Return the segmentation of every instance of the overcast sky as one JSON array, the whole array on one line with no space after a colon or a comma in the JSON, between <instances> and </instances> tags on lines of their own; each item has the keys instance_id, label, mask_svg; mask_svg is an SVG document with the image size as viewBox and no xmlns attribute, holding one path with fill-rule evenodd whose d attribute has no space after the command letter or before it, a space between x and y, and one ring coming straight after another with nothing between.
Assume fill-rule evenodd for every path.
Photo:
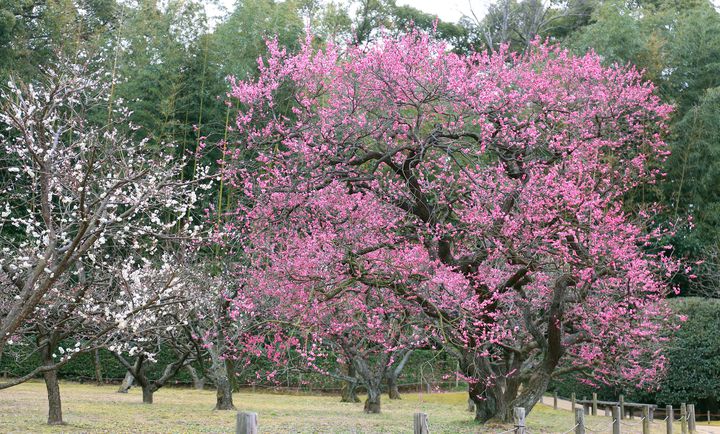
<instances>
[{"instance_id":1,"label":"overcast sky","mask_svg":"<svg viewBox=\"0 0 720 434\"><path fill-rule=\"evenodd\" d=\"M471 9L480 19L485 13L488 5L491 4L492 0L397 0L397 4L402 5L408 5L428 13L436 15L443 21L456 22L464 15L471 16ZM208 12L210 16L215 17L220 13L218 8L208 2ZM227 10L231 10L236 0L219 0L219 3L223 5Z\"/></svg>"},{"instance_id":2,"label":"overcast sky","mask_svg":"<svg viewBox=\"0 0 720 434\"><path fill-rule=\"evenodd\" d=\"M397 3L401 5L409 5L428 13L436 15L443 21L456 22L464 15L471 16L471 8L480 19L485 14L487 7L491 2L490 0L398 0Z\"/></svg>"}]
</instances>

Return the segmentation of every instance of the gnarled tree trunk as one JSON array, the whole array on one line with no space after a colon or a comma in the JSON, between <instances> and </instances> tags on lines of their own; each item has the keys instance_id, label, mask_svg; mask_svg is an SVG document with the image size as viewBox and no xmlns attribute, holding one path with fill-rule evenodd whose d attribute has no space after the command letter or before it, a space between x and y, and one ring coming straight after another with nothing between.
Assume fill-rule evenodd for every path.
<instances>
[{"instance_id":1,"label":"gnarled tree trunk","mask_svg":"<svg viewBox=\"0 0 720 434\"><path fill-rule=\"evenodd\" d=\"M347 376L353 380L349 379L343 382L341 393L341 402L352 403L356 403L360 402L360 398L358 397L356 392L358 384L355 368L351 362L347 367Z\"/></svg>"},{"instance_id":2,"label":"gnarled tree trunk","mask_svg":"<svg viewBox=\"0 0 720 434\"><path fill-rule=\"evenodd\" d=\"M368 395L364 405L364 412L366 413L377 414L381 412L381 391L379 387L366 386Z\"/></svg>"}]
</instances>

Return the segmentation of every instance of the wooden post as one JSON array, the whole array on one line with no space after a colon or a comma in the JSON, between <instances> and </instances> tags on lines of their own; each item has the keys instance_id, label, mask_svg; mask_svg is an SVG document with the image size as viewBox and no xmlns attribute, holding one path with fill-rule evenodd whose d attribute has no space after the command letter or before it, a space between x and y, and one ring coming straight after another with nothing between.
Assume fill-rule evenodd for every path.
<instances>
[{"instance_id":1,"label":"wooden post","mask_svg":"<svg viewBox=\"0 0 720 434\"><path fill-rule=\"evenodd\" d=\"M579 408L575 410L575 421L576 425L575 430L575 434L585 434L585 416L584 409Z\"/></svg>"},{"instance_id":2,"label":"wooden post","mask_svg":"<svg viewBox=\"0 0 720 434\"><path fill-rule=\"evenodd\" d=\"M515 434L526 434L525 425L525 408L521 407L515 407L514 410Z\"/></svg>"},{"instance_id":3,"label":"wooden post","mask_svg":"<svg viewBox=\"0 0 720 434\"><path fill-rule=\"evenodd\" d=\"M642 407L642 415L643 413L642 426L643 434L650 434L650 409L649 405L646 405Z\"/></svg>"},{"instance_id":4,"label":"wooden post","mask_svg":"<svg viewBox=\"0 0 720 434\"><path fill-rule=\"evenodd\" d=\"M624 396L624 395L620 394L622 395L619 395L619 403L621 420L624 420L625 418Z\"/></svg>"},{"instance_id":5,"label":"wooden post","mask_svg":"<svg viewBox=\"0 0 720 434\"><path fill-rule=\"evenodd\" d=\"M593 392L592 395L592 414L593 416L597 416L598 405L597 402L597 393Z\"/></svg>"},{"instance_id":6,"label":"wooden post","mask_svg":"<svg viewBox=\"0 0 720 434\"><path fill-rule=\"evenodd\" d=\"M414 413L414 434L429 434L429 430L428 419L427 414L423 413Z\"/></svg>"},{"instance_id":7,"label":"wooden post","mask_svg":"<svg viewBox=\"0 0 720 434\"><path fill-rule=\"evenodd\" d=\"M654 406L650 406L649 411L649 419L651 423L654 421L654 412L655 408Z\"/></svg>"},{"instance_id":8,"label":"wooden post","mask_svg":"<svg viewBox=\"0 0 720 434\"><path fill-rule=\"evenodd\" d=\"M571 411L573 411L574 413L576 406L576 395L573 391L571 394Z\"/></svg>"},{"instance_id":9,"label":"wooden post","mask_svg":"<svg viewBox=\"0 0 720 434\"><path fill-rule=\"evenodd\" d=\"M558 393L556 392L554 392L553 397L553 409L556 410L558 409Z\"/></svg>"},{"instance_id":10,"label":"wooden post","mask_svg":"<svg viewBox=\"0 0 720 434\"><path fill-rule=\"evenodd\" d=\"M687 406L688 424L688 429L690 433L694 433L696 432L696 428L695 411L694 404L688 404Z\"/></svg>"},{"instance_id":11,"label":"wooden post","mask_svg":"<svg viewBox=\"0 0 720 434\"><path fill-rule=\"evenodd\" d=\"M612 409L612 416L613 420L612 427L612 434L620 434L621 432L620 406L613 406Z\"/></svg>"},{"instance_id":12,"label":"wooden post","mask_svg":"<svg viewBox=\"0 0 720 434\"><path fill-rule=\"evenodd\" d=\"M238 412L237 417L236 434L258 434L258 422L257 413L247 412Z\"/></svg>"},{"instance_id":13,"label":"wooden post","mask_svg":"<svg viewBox=\"0 0 720 434\"><path fill-rule=\"evenodd\" d=\"M685 403L681 403L680 412L681 410L681 433L683 434L687 434L688 430L687 417L687 408Z\"/></svg>"},{"instance_id":14,"label":"wooden post","mask_svg":"<svg viewBox=\"0 0 720 434\"><path fill-rule=\"evenodd\" d=\"M673 426L674 418L673 409L671 405L667 405L666 408L666 428L667 434L672 434L673 432Z\"/></svg>"},{"instance_id":15,"label":"wooden post","mask_svg":"<svg viewBox=\"0 0 720 434\"><path fill-rule=\"evenodd\" d=\"M708 425L710 424L711 420L711 413L708 409L707 414L707 419Z\"/></svg>"},{"instance_id":16,"label":"wooden post","mask_svg":"<svg viewBox=\"0 0 720 434\"><path fill-rule=\"evenodd\" d=\"M611 416L611 409L608 407L604 407L604 416Z\"/></svg>"}]
</instances>

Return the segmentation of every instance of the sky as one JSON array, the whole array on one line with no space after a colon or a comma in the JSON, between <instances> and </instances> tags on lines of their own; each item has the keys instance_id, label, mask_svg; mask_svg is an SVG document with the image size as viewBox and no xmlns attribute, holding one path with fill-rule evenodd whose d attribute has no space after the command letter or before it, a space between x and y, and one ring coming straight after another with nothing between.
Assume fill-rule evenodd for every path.
<instances>
[{"instance_id":1,"label":"sky","mask_svg":"<svg viewBox=\"0 0 720 434\"><path fill-rule=\"evenodd\" d=\"M481 18L485 13L489 4L491 4L492 0L397 0L397 4L411 6L424 12L436 15L443 21L452 22L457 22L463 15L472 16L473 11L478 18ZM207 9L210 16L218 16L220 9L208 1ZM231 10L236 0L220 0L218 1L226 10Z\"/></svg>"},{"instance_id":2,"label":"sky","mask_svg":"<svg viewBox=\"0 0 720 434\"><path fill-rule=\"evenodd\" d=\"M484 15L488 6L492 2L489 0L398 0L396 4L403 5L407 5L431 14L437 15L441 20L451 22L457 22L463 15L472 16L472 10L479 19Z\"/></svg>"}]
</instances>

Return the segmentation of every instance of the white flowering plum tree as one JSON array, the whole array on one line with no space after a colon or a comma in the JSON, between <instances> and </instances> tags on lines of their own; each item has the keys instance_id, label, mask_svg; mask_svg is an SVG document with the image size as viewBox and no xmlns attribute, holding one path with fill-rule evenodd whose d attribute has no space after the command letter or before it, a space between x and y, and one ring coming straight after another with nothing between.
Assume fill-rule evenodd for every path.
<instances>
[{"instance_id":1,"label":"white flowering plum tree","mask_svg":"<svg viewBox=\"0 0 720 434\"><path fill-rule=\"evenodd\" d=\"M6 345L34 345L41 355L42 363L28 375L0 384L0 388L10 387L40 373L44 374L51 403L49 423L63 423L56 370L76 354L116 342L122 337L114 332L128 321L141 321L169 301L163 286L148 287L147 291L127 291L119 284L131 274L141 280L171 265L163 252L197 238L202 225L196 225L189 214L197 202L197 192L207 188L205 168L199 166L193 179L183 180L181 174L187 160L173 145L155 145L131 139L134 128L128 121L128 112L117 103L114 107L108 103L109 85L103 82L102 72L90 73L89 63L79 65L65 60L44 71L43 78L33 84L10 80L7 91L0 93L0 146L0 252L0 357L4 357ZM72 340L69 351L61 347Z\"/></svg>"}]
</instances>

